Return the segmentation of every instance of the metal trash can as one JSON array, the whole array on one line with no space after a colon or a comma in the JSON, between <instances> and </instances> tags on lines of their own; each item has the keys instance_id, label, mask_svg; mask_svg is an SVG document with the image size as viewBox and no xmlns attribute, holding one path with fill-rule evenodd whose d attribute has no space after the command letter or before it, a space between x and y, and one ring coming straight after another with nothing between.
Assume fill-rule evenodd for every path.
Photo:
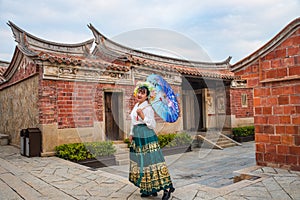
<instances>
[{"instance_id":1,"label":"metal trash can","mask_svg":"<svg viewBox=\"0 0 300 200\"><path fill-rule=\"evenodd\" d=\"M25 154L25 143L26 145L25 138L26 132L27 130L26 129L22 129L20 132L20 154L24 156Z\"/></svg>"},{"instance_id":2,"label":"metal trash can","mask_svg":"<svg viewBox=\"0 0 300 200\"><path fill-rule=\"evenodd\" d=\"M26 130L25 139L25 156L30 157L36 157L40 156L41 152L41 131L37 128L29 128Z\"/></svg>"}]
</instances>

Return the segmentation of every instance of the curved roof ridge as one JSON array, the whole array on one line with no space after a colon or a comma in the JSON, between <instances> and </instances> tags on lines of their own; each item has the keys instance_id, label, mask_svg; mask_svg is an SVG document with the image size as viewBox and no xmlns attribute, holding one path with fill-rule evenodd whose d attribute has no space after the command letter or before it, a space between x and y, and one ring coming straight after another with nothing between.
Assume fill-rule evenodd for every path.
<instances>
[{"instance_id":1,"label":"curved roof ridge","mask_svg":"<svg viewBox=\"0 0 300 200\"><path fill-rule=\"evenodd\" d=\"M0 60L0 67L8 67L10 63L10 62L2 60Z\"/></svg>"},{"instance_id":2,"label":"curved roof ridge","mask_svg":"<svg viewBox=\"0 0 300 200\"><path fill-rule=\"evenodd\" d=\"M280 42L286 38L296 30L300 25L300 16L292 21L287 25L277 34L270 40L267 43L251 54L232 65L231 66L231 71L234 71L241 68L257 59L259 57L264 55L270 50L276 47Z\"/></svg>"},{"instance_id":3,"label":"curved roof ridge","mask_svg":"<svg viewBox=\"0 0 300 200\"><path fill-rule=\"evenodd\" d=\"M3 75L7 69L10 63L9 62L0 60L0 84L5 81L5 77Z\"/></svg>"},{"instance_id":4,"label":"curved roof ridge","mask_svg":"<svg viewBox=\"0 0 300 200\"><path fill-rule=\"evenodd\" d=\"M90 39L86 41L79 43L70 44L54 42L42 39L31 34L25 31L14 24L13 22L9 21L7 24L10 26L14 35L15 40L18 44L24 48L32 47L32 48L58 52L72 54L89 54L91 48L94 41L94 39Z\"/></svg>"},{"instance_id":5,"label":"curved roof ridge","mask_svg":"<svg viewBox=\"0 0 300 200\"><path fill-rule=\"evenodd\" d=\"M95 43L103 48L104 48L111 51L116 52L124 56L125 55L131 55L147 59L166 63L170 64L181 65L199 67L211 67L213 66L219 68L229 68L229 63L232 57L230 56L224 60L219 62L211 62L188 60L159 55L143 51L131 48L118 43L111 40L106 37L101 33L91 24L87 25L91 30L92 31L95 38Z\"/></svg>"}]
</instances>

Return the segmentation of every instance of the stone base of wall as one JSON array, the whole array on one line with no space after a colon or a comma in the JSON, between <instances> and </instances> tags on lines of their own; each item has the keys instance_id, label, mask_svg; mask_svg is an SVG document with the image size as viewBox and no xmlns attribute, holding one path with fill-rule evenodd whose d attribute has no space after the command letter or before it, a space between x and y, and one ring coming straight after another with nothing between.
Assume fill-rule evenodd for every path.
<instances>
[{"instance_id":1,"label":"stone base of wall","mask_svg":"<svg viewBox=\"0 0 300 200\"><path fill-rule=\"evenodd\" d=\"M52 124L42 125L39 127L42 132L42 151L41 155L44 156L50 156L54 155L54 147L63 144L74 143L85 142L100 141L104 141L105 139L105 130L104 126L102 122L95 122L93 127L79 128L74 128L58 129L58 128L57 124Z\"/></svg>"},{"instance_id":2,"label":"stone base of wall","mask_svg":"<svg viewBox=\"0 0 300 200\"><path fill-rule=\"evenodd\" d=\"M232 128L235 127L250 126L254 125L254 117L240 118L236 118L236 116L235 115L231 115L231 122Z\"/></svg>"},{"instance_id":3,"label":"stone base of wall","mask_svg":"<svg viewBox=\"0 0 300 200\"><path fill-rule=\"evenodd\" d=\"M0 144L1 146L8 145L9 141L9 136L10 135L0 134Z\"/></svg>"},{"instance_id":4,"label":"stone base of wall","mask_svg":"<svg viewBox=\"0 0 300 200\"><path fill-rule=\"evenodd\" d=\"M231 115L220 114L218 115L208 116L207 119L206 124L206 128L207 130L212 129L226 129L231 128Z\"/></svg>"},{"instance_id":5,"label":"stone base of wall","mask_svg":"<svg viewBox=\"0 0 300 200\"><path fill-rule=\"evenodd\" d=\"M155 129L155 132L158 134L170 133L174 133L182 130L183 129L182 125L182 121L181 119L183 118L179 118L176 122L172 123L163 122L161 123L157 123L157 125Z\"/></svg>"}]
</instances>

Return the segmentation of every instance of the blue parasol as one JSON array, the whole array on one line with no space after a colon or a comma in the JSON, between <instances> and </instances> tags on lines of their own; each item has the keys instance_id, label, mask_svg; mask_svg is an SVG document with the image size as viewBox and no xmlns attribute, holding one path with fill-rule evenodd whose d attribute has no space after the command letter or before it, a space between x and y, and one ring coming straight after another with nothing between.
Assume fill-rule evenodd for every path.
<instances>
[{"instance_id":1,"label":"blue parasol","mask_svg":"<svg viewBox=\"0 0 300 200\"><path fill-rule=\"evenodd\" d=\"M177 98L169 84L160 76L155 74L151 75L147 77L147 82L150 82L154 87L154 93L149 100L150 103L155 111L164 121L173 123L174 122L178 119L179 115L179 108Z\"/></svg>"}]
</instances>

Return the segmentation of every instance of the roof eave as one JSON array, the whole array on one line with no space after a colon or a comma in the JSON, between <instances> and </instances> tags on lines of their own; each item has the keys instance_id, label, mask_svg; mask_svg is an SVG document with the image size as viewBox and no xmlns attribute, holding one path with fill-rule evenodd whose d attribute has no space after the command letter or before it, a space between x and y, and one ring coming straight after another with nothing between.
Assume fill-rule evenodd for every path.
<instances>
[{"instance_id":1,"label":"roof eave","mask_svg":"<svg viewBox=\"0 0 300 200\"><path fill-rule=\"evenodd\" d=\"M15 40L22 48L26 48L31 47L35 49L41 49L47 51L58 51L62 53L85 54L89 54L94 40L93 38L83 42L79 43L70 44L53 42L51 41L45 40L35 36L27 32L20 28L10 21L7 23L10 27L14 35Z\"/></svg>"},{"instance_id":2,"label":"roof eave","mask_svg":"<svg viewBox=\"0 0 300 200\"><path fill-rule=\"evenodd\" d=\"M166 63L171 64L175 64L189 66L193 66L197 67L201 65L203 67L212 68L210 67L225 69L229 69L230 65L231 56L228 56L225 60L218 62L206 62L200 61L186 60L160 55L155 54L135 49L122 45L111 40L106 37L102 34L91 24L87 25L91 30L95 38L95 43L103 48L105 48L108 50L121 55L128 55L128 54L142 58Z\"/></svg>"}]
</instances>

